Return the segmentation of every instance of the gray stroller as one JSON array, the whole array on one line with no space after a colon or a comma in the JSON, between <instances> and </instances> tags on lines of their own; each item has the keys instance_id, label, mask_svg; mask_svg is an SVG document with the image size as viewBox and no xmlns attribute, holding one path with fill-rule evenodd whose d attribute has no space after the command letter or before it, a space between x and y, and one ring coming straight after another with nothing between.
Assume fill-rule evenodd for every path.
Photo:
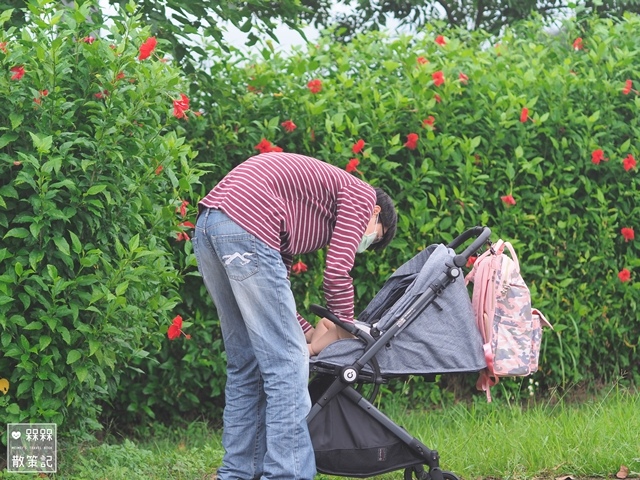
<instances>
[{"instance_id":1,"label":"gray stroller","mask_svg":"<svg viewBox=\"0 0 640 480\"><path fill-rule=\"evenodd\" d=\"M486 367L480 334L477 328L462 270L469 258L488 241L491 233L487 227L474 227L460 235L448 245L431 245L396 270L358 318L358 325L343 323L327 309L314 305L310 308L316 315L328 318L353 334L357 338L340 340L329 345L310 361L311 380L309 386L313 406L307 418L318 471L325 474L363 478L403 469L405 480L458 480L453 473L440 470L438 452L427 447L370 403L378 396L380 386L392 378L419 375L433 380L437 374L478 372ZM473 238L473 243L458 256L454 250Z\"/></svg>"}]
</instances>

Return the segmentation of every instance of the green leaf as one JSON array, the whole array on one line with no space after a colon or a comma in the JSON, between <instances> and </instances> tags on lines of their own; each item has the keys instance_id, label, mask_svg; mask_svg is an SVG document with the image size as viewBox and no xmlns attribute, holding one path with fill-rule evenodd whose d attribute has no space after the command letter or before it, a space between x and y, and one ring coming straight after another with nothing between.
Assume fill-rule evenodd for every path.
<instances>
[{"instance_id":1,"label":"green leaf","mask_svg":"<svg viewBox=\"0 0 640 480\"><path fill-rule=\"evenodd\" d=\"M82 252L82 245L80 241L78 236L72 231L69 230L68 232L70 236L72 244L72 248L74 252L74 253L79 254Z\"/></svg>"},{"instance_id":2,"label":"green leaf","mask_svg":"<svg viewBox=\"0 0 640 480\"><path fill-rule=\"evenodd\" d=\"M23 119L24 119L24 115L20 113L12 112L9 116L13 130L17 129L22 123Z\"/></svg>"},{"instance_id":3,"label":"green leaf","mask_svg":"<svg viewBox=\"0 0 640 480\"><path fill-rule=\"evenodd\" d=\"M34 383L33 388L33 399L37 402L40 398L42 394L44 386L44 383L40 380L38 380Z\"/></svg>"},{"instance_id":4,"label":"green leaf","mask_svg":"<svg viewBox=\"0 0 640 480\"><path fill-rule=\"evenodd\" d=\"M390 60L383 60L382 64L388 73L389 73L395 70L400 67L401 64L397 62Z\"/></svg>"},{"instance_id":5,"label":"green leaf","mask_svg":"<svg viewBox=\"0 0 640 480\"><path fill-rule=\"evenodd\" d=\"M69 245L67 241L64 237L59 236L55 236L53 240L59 250L65 255L70 256L70 249Z\"/></svg>"},{"instance_id":6,"label":"green leaf","mask_svg":"<svg viewBox=\"0 0 640 480\"><path fill-rule=\"evenodd\" d=\"M619 147L619 151L625 153L629 150L630 144L631 142L631 138L629 138Z\"/></svg>"},{"instance_id":7,"label":"green leaf","mask_svg":"<svg viewBox=\"0 0 640 480\"><path fill-rule=\"evenodd\" d=\"M600 117L600 110L596 111L587 119L589 123L595 123Z\"/></svg>"},{"instance_id":8,"label":"green leaf","mask_svg":"<svg viewBox=\"0 0 640 480\"><path fill-rule=\"evenodd\" d=\"M517 146L515 150L515 153L516 159L519 159L523 157L524 155L523 149L521 146Z\"/></svg>"},{"instance_id":9,"label":"green leaf","mask_svg":"<svg viewBox=\"0 0 640 480\"><path fill-rule=\"evenodd\" d=\"M51 136L44 136L40 134L34 134L33 132L29 132L33 142L34 147L39 153L44 154L49 153L51 149L53 137Z\"/></svg>"},{"instance_id":10,"label":"green leaf","mask_svg":"<svg viewBox=\"0 0 640 480\"><path fill-rule=\"evenodd\" d=\"M72 364L80 359L82 356L81 352L77 350L70 350L67 355L67 358L66 363L68 364Z\"/></svg>"},{"instance_id":11,"label":"green leaf","mask_svg":"<svg viewBox=\"0 0 640 480\"><path fill-rule=\"evenodd\" d=\"M107 184L102 184L98 185L95 185L89 188L86 193L87 196L94 195L95 195L103 191L107 188Z\"/></svg>"},{"instance_id":12,"label":"green leaf","mask_svg":"<svg viewBox=\"0 0 640 480\"><path fill-rule=\"evenodd\" d=\"M15 9L11 8L3 11L0 15L0 26L1 26L8 21L9 21L14 10Z\"/></svg>"},{"instance_id":13,"label":"green leaf","mask_svg":"<svg viewBox=\"0 0 640 480\"><path fill-rule=\"evenodd\" d=\"M6 233L3 238L5 238L4 239L13 237L14 238L19 238L23 239L29 236L29 232L27 229L23 228L13 228Z\"/></svg>"},{"instance_id":14,"label":"green leaf","mask_svg":"<svg viewBox=\"0 0 640 480\"><path fill-rule=\"evenodd\" d=\"M88 368L84 366L81 366L75 370L76 375L78 379L81 383L84 382L88 375Z\"/></svg>"},{"instance_id":15,"label":"green leaf","mask_svg":"<svg viewBox=\"0 0 640 480\"><path fill-rule=\"evenodd\" d=\"M52 340L50 336L44 335L39 338L39 350L41 351L45 349L51 342Z\"/></svg>"},{"instance_id":16,"label":"green leaf","mask_svg":"<svg viewBox=\"0 0 640 480\"><path fill-rule=\"evenodd\" d=\"M6 133L1 136L0 137L0 149L4 148L5 146L14 141L18 138L18 135L14 133Z\"/></svg>"},{"instance_id":17,"label":"green leaf","mask_svg":"<svg viewBox=\"0 0 640 480\"><path fill-rule=\"evenodd\" d=\"M102 343L96 340L90 340L88 341L89 345L89 356L91 356L102 347Z\"/></svg>"}]
</instances>

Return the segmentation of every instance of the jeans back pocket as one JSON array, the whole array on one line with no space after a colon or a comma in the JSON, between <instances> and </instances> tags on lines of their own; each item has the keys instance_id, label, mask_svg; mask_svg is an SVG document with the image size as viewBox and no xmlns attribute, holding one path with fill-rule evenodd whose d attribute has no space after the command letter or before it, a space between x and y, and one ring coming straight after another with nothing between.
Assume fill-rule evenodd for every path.
<instances>
[{"instance_id":1,"label":"jeans back pocket","mask_svg":"<svg viewBox=\"0 0 640 480\"><path fill-rule=\"evenodd\" d=\"M252 234L246 233L218 235L213 237L213 242L219 258L227 272L228 277L233 280L240 281L245 279L255 274L258 270L258 261L256 247L256 239Z\"/></svg>"}]
</instances>

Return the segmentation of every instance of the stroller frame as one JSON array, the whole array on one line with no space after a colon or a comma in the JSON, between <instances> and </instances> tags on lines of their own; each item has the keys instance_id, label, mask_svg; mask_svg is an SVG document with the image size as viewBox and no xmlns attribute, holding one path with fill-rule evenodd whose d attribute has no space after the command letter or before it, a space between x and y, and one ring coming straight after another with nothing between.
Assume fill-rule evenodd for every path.
<instances>
[{"instance_id":1,"label":"stroller frame","mask_svg":"<svg viewBox=\"0 0 640 480\"><path fill-rule=\"evenodd\" d=\"M326 380L333 378L328 387L311 399L314 403L307 417L307 422L310 426L316 417L336 398L356 409L352 411L362 418L373 421L395 438L408 453L395 464L387 464L379 470L362 473L348 469L344 471L339 467L324 468L319 464L318 471L331 475L358 477L362 478L403 469L405 480L409 480L414 477L419 480L458 480L455 475L440 468L439 455L437 451L429 448L394 422L371 403L377 396L381 384L387 380L382 376L376 355L388 342L416 319L424 309L436 301L447 286L462 276L462 268L473 254L479 250L489 239L491 232L489 228L477 226L466 231L452 241L447 247L454 250L475 236L473 243L460 254L453 256L453 263L447 263L446 268L404 312L382 334L373 326L369 334L351 323L342 322L326 308L316 305L310 305L311 311L318 316L327 318L353 335L365 344L364 352L355 362L341 367L316 365L311 365L311 372ZM356 388L356 384L373 384L373 389L366 399ZM369 366L370 371L364 370L365 365ZM426 464L428 471L423 468Z\"/></svg>"}]
</instances>

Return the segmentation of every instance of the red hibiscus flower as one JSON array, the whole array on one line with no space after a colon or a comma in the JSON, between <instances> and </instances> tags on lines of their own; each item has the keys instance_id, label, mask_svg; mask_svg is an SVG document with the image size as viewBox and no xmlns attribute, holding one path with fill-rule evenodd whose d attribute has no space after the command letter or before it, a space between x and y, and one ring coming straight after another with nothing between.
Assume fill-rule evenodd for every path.
<instances>
[{"instance_id":1,"label":"red hibiscus flower","mask_svg":"<svg viewBox=\"0 0 640 480\"><path fill-rule=\"evenodd\" d=\"M267 140L263 137L260 142L253 148L257 149L260 153L267 153L271 151L272 146L271 142Z\"/></svg>"},{"instance_id":2,"label":"red hibiscus flower","mask_svg":"<svg viewBox=\"0 0 640 480\"><path fill-rule=\"evenodd\" d=\"M444 75L442 71L437 71L432 74L432 78L435 85L438 86L442 85L445 81Z\"/></svg>"},{"instance_id":3,"label":"red hibiscus flower","mask_svg":"<svg viewBox=\"0 0 640 480\"><path fill-rule=\"evenodd\" d=\"M189 110L190 106L189 105L189 98L185 94L181 93L181 98L173 101L173 116L179 119L183 118L187 118L185 112Z\"/></svg>"},{"instance_id":4,"label":"red hibiscus flower","mask_svg":"<svg viewBox=\"0 0 640 480\"><path fill-rule=\"evenodd\" d=\"M598 164L602 161L606 161L609 159L604 158L604 154L603 150L599 149L597 149L592 152L592 159L591 157L592 163L593 163L597 165Z\"/></svg>"},{"instance_id":5,"label":"red hibiscus flower","mask_svg":"<svg viewBox=\"0 0 640 480\"><path fill-rule=\"evenodd\" d=\"M634 240L634 232L633 228L628 227L624 227L621 229L621 233L624 238L626 243L627 242L633 240Z\"/></svg>"},{"instance_id":6,"label":"red hibiscus flower","mask_svg":"<svg viewBox=\"0 0 640 480\"><path fill-rule=\"evenodd\" d=\"M523 123L525 123L529 117L529 112L528 108L524 107L523 106L520 117L520 121Z\"/></svg>"},{"instance_id":7,"label":"red hibiscus flower","mask_svg":"<svg viewBox=\"0 0 640 480\"><path fill-rule=\"evenodd\" d=\"M24 76L25 72L25 70L23 66L15 66L10 69L10 71L14 74L11 76L11 80L19 80Z\"/></svg>"},{"instance_id":8,"label":"red hibiscus flower","mask_svg":"<svg viewBox=\"0 0 640 480\"><path fill-rule=\"evenodd\" d=\"M432 129L434 129L435 119L433 116L429 116L428 118L423 120L423 122L422 122L424 127L429 127Z\"/></svg>"},{"instance_id":9,"label":"red hibiscus flower","mask_svg":"<svg viewBox=\"0 0 640 480\"><path fill-rule=\"evenodd\" d=\"M115 80L121 80L125 78L125 76L124 72L121 71L116 75Z\"/></svg>"},{"instance_id":10,"label":"red hibiscus flower","mask_svg":"<svg viewBox=\"0 0 640 480\"><path fill-rule=\"evenodd\" d=\"M38 92L38 96L33 99L33 100L36 104L41 105L41 103L42 97L46 97L47 96L49 92L45 89Z\"/></svg>"},{"instance_id":11,"label":"red hibiscus flower","mask_svg":"<svg viewBox=\"0 0 640 480\"><path fill-rule=\"evenodd\" d=\"M262 140L253 148L257 149L260 153L279 152L283 152L282 148L278 147L279 146L274 145L269 141L264 138L262 138Z\"/></svg>"},{"instance_id":12,"label":"red hibiscus flower","mask_svg":"<svg viewBox=\"0 0 640 480\"><path fill-rule=\"evenodd\" d=\"M297 127L293 121L292 120L288 120L286 121L281 123L281 125L285 130L287 132L293 132Z\"/></svg>"},{"instance_id":13,"label":"red hibiscus flower","mask_svg":"<svg viewBox=\"0 0 640 480\"><path fill-rule=\"evenodd\" d=\"M435 42L441 46L443 46L447 43L446 42L445 38L441 35L440 35L436 37Z\"/></svg>"},{"instance_id":14,"label":"red hibiscus flower","mask_svg":"<svg viewBox=\"0 0 640 480\"><path fill-rule=\"evenodd\" d=\"M423 65L429 63L427 59L425 57L421 56L419 56L416 61L417 61L418 64Z\"/></svg>"},{"instance_id":15,"label":"red hibiscus flower","mask_svg":"<svg viewBox=\"0 0 640 480\"><path fill-rule=\"evenodd\" d=\"M628 171L636 167L636 161L633 156L632 154L628 154L628 155L623 161L623 168L627 171Z\"/></svg>"},{"instance_id":16,"label":"red hibiscus flower","mask_svg":"<svg viewBox=\"0 0 640 480\"><path fill-rule=\"evenodd\" d=\"M622 94L628 95L632 90L632 80L629 79L625 81L625 86L622 91L624 93Z\"/></svg>"},{"instance_id":17,"label":"red hibiscus flower","mask_svg":"<svg viewBox=\"0 0 640 480\"><path fill-rule=\"evenodd\" d=\"M360 173L357 169L357 168L359 164L359 160L357 158L353 158L351 159L350 159L345 168L346 171L350 173L355 171L356 172Z\"/></svg>"},{"instance_id":18,"label":"red hibiscus flower","mask_svg":"<svg viewBox=\"0 0 640 480\"><path fill-rule=\"evenodd\" d=\"M186 335L182 330L183 321L181 316L177 315L172 321L172 324L168 327L167 335L170 340L173 340L177 338L181 335L185 335L185 338L190 339L191 337L190 335Z\"/></svg>"},{"instance_id":19,"label":"red hibiscus flower","mask_svg":"<svg viewBox=\"0 0 640 480\"><path fill-rule=\"evenodd\" d=\"M463 73L460 73L459 75L459 79L461 83L467 84L469 79L468 76Z\"/></svg>"},{"instance_id":20,"label":"red hibiscus flower","mask_svg":"<svg viewBox=\"0 0 640 480\"><path fill-rule=\"evenodd\" d=\"M477 256L470 256L467 262L466 267L472 267L477 259Z\"/></svg>"},{"instance_id":21,"label":"red hibiscus flower","mask_svg":"<svg viewBox=\"0 0 640 480\"><path fill-rule=\"evenodd\" d=\"M149 37L140 47L139 51L139 55L138 59L141 61L149 58L151 54L155 49L157 45L157 41L155 37Z\"/></svg>"},{"instance_id":22,"label":"red hibiscus flower","mask_svg":"<svg viewBox=\"0 0 640 480\"><path fill-rule=\"evenodd\" d=\"M435 99L437 103L441 103L441 98L439 94L438 96L437 92L435 95L434 93L434 99Z\"/></svg>"},{"instance_id":23,"label":"red hibiscus flower","mask_svg":"<svg viewBox=\"0 0 640 480\"><path fill-rule=\"evenodd\" d=\"M94 94L94 96L95 98L100 99L104 98L109 95L109 91L106 89L105 89L102 91Z\"/></svg>"},{"instance_id":24,"label":"red hibiscus flower","mask_svg":"<svg viewBox=\"0 0 640 480\"><path fill-rule=\"evenodd\" d=\"M85 36L81 41L88 44L92 44L96 40L95 37L91 36Z\"/></svg>"},{"instance_id":25,"label":"red hibiscus flower","mask_svg":"<svg viewBox=\"0 0 640 480\"><path fill-rule=\"evenodd\" d=\"M516 205L516 201L512 195L506 195L500 197L504 204L505 203L507 205Z\"/></svg>"},{"instance_id":26,"label":"red hibiscus flower","mask_svg":"<svg viewBox=\"0 0 640 480\"><path fill-rule=\"evenodd\" d=\"M189 204L189 202L185 200L182 200L181 205L176 209L176 213L180 213L180 215L184 218L186 215L186 209Z\"/></svg>"},{"instance_id":27,"label":"red hibiscus flower","mask_svg":"<svg viewBox=\"0 0 640 480\"><path fill-rule=\"evenodd\" d=\"M618 278L619 278L621 282L627 282L630 280L631 274L629 270L625 268L623 268L618 274Z\"/></svg>"},{"instance_id":28,"label":"red hibiscus flower","mask_svg":"<svg viewBox=\"0 0 640 480\"><path fill-rule=\"evenodd\" d=\"M574 50L578 51L583 49L583 39L579 37L574 40L573 45Z\"/></svg>"},{"instance_id":29,"label":"red hibiscus flower","mask_svg":"<svg viewBox=\"0 0 640 480\"><path fill-rule=\"evenodd\" d=\"M155 175L159 175L163 170L163 166L161 165L159 165L155 170Z\"/></svg>"},{"instance_id":30,"label":"red hibiscus flower","mask_svg":"<svg viewBox=\"0 0 640 480\"><path fill-rule=\"evenodd\" d=\"M7 54L7 50L6 48L7 44L6 40L5 42L0 42L0 51L1 51L6 54Z\"/></svg>"},{"instance_id":31,"label":"red hibiscus flower","mask_svg":"<svg viewBox=\"0 0 640 480\"><path fill-rule=\"evenodd\" d=\"M417 144L419 137L416 133L409 133L407 136L407 140L404 144L404 146L411 150L413 150L417 148Z\"/></svg>"},{"instance_id":32,"label":"red hibiscus flower","mask_svg":"<svg viewBox=\"0 0 640 480\"><path fill-rule=\"evenodd\" d=\"M319 93L322 89L322 81L319 79L315 79L308 82L307 86L311 93L315 94Z\"/></svg>"},{"instance_id":33,"label":"red hibiscus flower","mask_svg":"<svg viewBox=\"0 0 640 480\"><path fill-rule=\"evenodd\" d=\"M177 233L176 241L189 241L190 239L189 235L185 232L181 231ZM178 227L187 228L195 228L195 226L192 222L186 221L179 224Z\"/></svg>"},{"instance_id":34,"label":"red hibiscus flower","mask_svg":"<svg viewBox=\"0 0 640 480\"><path fill-rule=\"evenodd\" d=\"M301 261L299 261L291 267L292 272L297 275L307 271L308 269L307 265Z\"/></svg>"},{"instance_id":35,"label":"red hibiscus flower","mask_svg":"<svg viewBox=\"0 0 640 480\"><path fill-rule=\"evenodd\" d=\"M355 155L356 154L360 153L363 149L365 145L365 143L363 139L359 139L352 147L352 151Z\"/></svg>"}]
</instances>

